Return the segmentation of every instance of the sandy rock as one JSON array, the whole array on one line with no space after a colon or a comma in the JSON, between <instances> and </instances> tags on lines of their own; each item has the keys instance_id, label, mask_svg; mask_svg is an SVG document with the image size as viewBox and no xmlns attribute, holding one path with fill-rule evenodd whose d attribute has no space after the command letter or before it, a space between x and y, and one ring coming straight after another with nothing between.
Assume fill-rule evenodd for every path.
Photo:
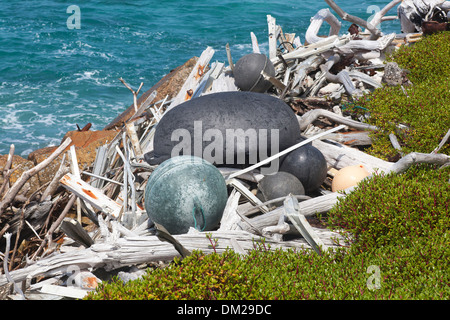
<instances>
[{"instance_id":1,"label":"sandy rock","mask_svg":"<svg viewBox=\"0 0 450 320\"><path fill-rule=\"evenodd\" d=\"M24 172L34 167L34 163L17 155L13 155L12 168L18 168L11 175L9 180L10 182L10 186L16 182ZM33 177L25 184L24 188L30 190L24 195L29 195L40 186L39 181L37 177ZM8 157L7 153L6 155L0 155L0 172L2 172L6 164ZM0 185L2 185L4 180L2 175L0 175Z\"/></svg>"},{"instance_id":2,"label":"sandy rock","mask_svg":"<svg viewBox=\"0 0 450 320\"><path fill-rule=\"evenodd\" d=\"M388 86L405 85L410 85L410 83L406 76L408 72L405 70L400 68L396 62L388 62L385 67L384 72L384 74L382 78L382 82L387 84Z\"/></svg>"},{"instance_id":3,"label":"sandy rock","mask_svg":"<svg viewBox=\"0 0 450 320\"><path fill-rule=\"evenodd\" d=\"M100 131L70 131L63 137L62 142L69 137L73 140L71 145L75 145L76 154L80 170L81 170L92 165L96 156L96 149L101 146L108 143L117 135L117 131L113 130L104 130ZM61 155L50 163L48 167L39 172L37 175L40 185L45 183L51 181L54 175L58 169L61 163L63 155ZM36 150L29 154L28 159L35 165L46 159L58 147L49 147ZM67 156L65 162L69 167L69 160Z\"/></svg>"}]
</instances>

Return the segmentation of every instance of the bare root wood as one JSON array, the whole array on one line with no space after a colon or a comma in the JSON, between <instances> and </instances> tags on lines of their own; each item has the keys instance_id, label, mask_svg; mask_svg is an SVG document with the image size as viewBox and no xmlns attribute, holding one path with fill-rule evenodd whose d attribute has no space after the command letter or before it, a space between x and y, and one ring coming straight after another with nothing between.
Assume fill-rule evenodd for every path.
<instances>
[{"instance_id":1,"label":"bare root wood","mask_svg":"<svg viewBox=\"0 0 450 320\"><path fill-rule=\"evenodd\" d=\"M118 79L131 91L133 95L133 99L134 103L135 113L139 112L138 111L137 102L137 97L143 85L143 83L142 81L137 91L134 90L121 78Z\"/></svg>"},{"instance_id":2,"label":"bare root wood","mask_svg":"<svg viewBox=\"0 0 450 320\"><path fill-rule=\"evenodd\" d=\"M341 8L332 0L325 0L325 1L343 20L351 22L356 24L369 30L372 34L373 38L377 39L377 38L381 36L381 31L375 27L372 23L368 22L361 18L351 15L347 13Z\"/></svg>"}]
</instances>

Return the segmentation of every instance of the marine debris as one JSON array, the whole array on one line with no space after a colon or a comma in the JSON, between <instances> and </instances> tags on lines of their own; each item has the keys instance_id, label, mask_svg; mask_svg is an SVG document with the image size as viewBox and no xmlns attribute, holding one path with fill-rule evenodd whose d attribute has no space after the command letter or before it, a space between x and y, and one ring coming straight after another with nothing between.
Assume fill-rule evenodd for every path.
<instances>
[{"instance_id":1,"label":"marine debris","mask_svg":"<svg viewBox=\"0 0 450 320\"><path fill-rule=\"evenodd\" d=\"M120 78L133 95L133 104L101 132L89 131L89 125L66 136L61 145L33 155L34 165L22 162L22 175L13 179L14 172L21 169L12 147L4 162L0 191L0 253L3 263L0 279L1 297L5 299L43 299L80 298L113 275L122 275L126 279L137 277L145 267L168 263L176 256L184 257L197 248L206 253L225 251L228 247L243 255L254 247L255 242L264 241L273 248L293 248L321 252L346 245L339 233L328 230L316 219L316 214L326 214L340 198L351 192L358 181L378 170L389 172L404 172L412 163L424 162L446 165L450 156L434 152L430 154L411 153L392 163L367 154L357 147L371 145L368 132L378 129L361 119L355 120L343 114L342 105L385 84L408 86L407 72L391 64L384 64L385 54L420 40L423 29L430 30L429 22L448 23L449 1L392 1L368 22L344 12L334 1L326 0L330 8L320 9L312 19L303 43L297 35L285 32L271 15L267 15L269 56L262 55L255 34L251 31L252 52L235 64L228 46L228 62L210 62L215 50L208 46L200 56L179 67L138 99L143 83L135 90ZM284 147L261 155L257 148L270 136L252 135L251 128L234 127L232 139L237 139L236 147L220 149L224 160L230 155L231 161L215 165L227 187L227 195L219 223L204 230L207 218L206 205L199 200L204 194L189 191L189 179L172 177L173 185L165 186L159 205L176 197L180 207L188 200L187 220L186 232L171 234L167 225L149 219L146 186L162 162L168 171L181 163L174 160L173 132L179 127L159 132L165 115L170 113L181 121L191 117L185 131L206 139L197 144L195 140L182 148L187 155L201 155L233 127L216 128L226 120L219 116L226 103L213 110L217 125L198 129L194 126L204 113L192 115L189 111L201 102L225 96L236 107L245 107L245 99L258 99L257 105L273 99L287 109L295 132L283 137ZM332 192L332 180L339 170L356 166L365 170L352 184L344 180L345 192ZM277 161L293 182L283 185L283 196L278 193L281 189L267 167ZM384 21L400 18L403 33L383 34L377 26ZM272 128L267 124L276 120L277 114L269 114L255 124L260 133ZM147 160L163 147L170 147L163 160L152 163ZM255 109L229 122L249 121L257 115ZM353 23L346 33L342 33L340 21L332 11L342 19ZM330 26L328 36L317 35L324 21ZM399 4L397 17L386 17L387 11ZM247 161L239 162L239 145L243 145ZM185 187L184 194L170 193L178 185ZM196 170L194 161L186 170ZM303 173L306 164L311 167ZM216 241L212 250L211 239Z\"/></svg>"}]
</instances>

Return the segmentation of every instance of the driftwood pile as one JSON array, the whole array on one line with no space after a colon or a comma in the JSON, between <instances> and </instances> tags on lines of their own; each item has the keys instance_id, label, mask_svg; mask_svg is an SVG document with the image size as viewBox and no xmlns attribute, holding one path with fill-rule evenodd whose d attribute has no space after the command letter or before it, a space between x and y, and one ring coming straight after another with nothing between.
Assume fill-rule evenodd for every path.
<instances>
[{"instance_id":1,"label":"driftwood pile","mask_svg":"<svg viewBox=\"0 0 450 320\"><path fill-rule=\"evenodd\" d=\"M383 63L384 55L400 45L407 45L420 39L421 33L394 34L384 35L375 26L388 19L385 14L401 1L392 1L369 22L347 14L332 1L325 1L342 19L354 23L347 34L339 35L341 23L328 9L320 10L311 20L304 46L294 34L284 33L273 17L267 15L269 32L269 56L276 69L275 78L262 73L274 86L266 93L275 95L290 105L297 113L301 131L308 139L294 149L309 141L325 155L330 170L328 179L314 197L289 195L277 201L283 201L283 206L273 207L275 200L263 203L249 190L264 177L258 169L262 162L243 170L220 168L230 188L229 197L219 229L203 233L192 228L187 234L171 236L164 228L148 220L143 203L146 182L155 168L143 162L143 155L151 150L154 131L164 112L187 100L209 93L238 90L234 83L232 53L228 50L228 66L220 62L209 64L215 49L206 48L176 97L155 102L155 91L138 107L136 100L142 85L135 91L120 79L133 92L135 113L111 142L99 148L93 167L80 169L69 137L48 159L26 172L9 189L8 182L14 148L10 151L10 160L3 170L4 182L0 190L1 256L3 267L0 276L0 294L11 299L55 299L63 297L80 298L115 273L127 280L141 275L145 267L171 261L175 256L187 256L192 250L199 249L206 253L221 252L229 248L243 254L259 245L272 248L294 248L298 250L315 250L319 255L324 250L346 245L338 233L327 230L316 214L324 214L331 209L339 197L345 197L353 188L341 193L331 192L329 188L333 170L352 165L364 165L368 171L402 172L415 162L448 164L449 156L438 153L438 146L433 154L408 154L396 162L389 162L370 156L357 148L371 143L367 133L378 128L364 123L364 119L354 120L341 114L340 103L378 87L384 82L396 85L406 85L403 70ZM52 182L34 194L19 208L14 208L15 198L28 179L62 154L67 154L71 168L66 166L64 159ZM330 25L329 36L318 36L318 30L324 21ZM260 52L255 35L251 33L253 52ZM82 225L84 216L90 220L89 228ZM68 217L73 207L77 211L74 218ZM282 155L281 153L268 159L265 163Z\"/></svg>"}]
</instances>

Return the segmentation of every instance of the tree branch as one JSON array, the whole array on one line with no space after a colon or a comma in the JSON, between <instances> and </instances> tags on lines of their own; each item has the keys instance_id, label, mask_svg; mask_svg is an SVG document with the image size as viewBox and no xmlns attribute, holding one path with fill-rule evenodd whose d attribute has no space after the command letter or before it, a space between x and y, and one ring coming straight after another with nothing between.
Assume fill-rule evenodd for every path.
<instances>
[{"instance_id":1,"label":"tree branch","mask_svg":"<svg viewBox=\"0 0 450 320\"><path fill-rule=\"evenodd\" d=\"M351 15L350 15L343 10L332 0L325 0L325 1L343 20L351 22L365 28L370 31L375 39L381 36L381 34L380 30L375 27L369 22L368 22L361 18Z\"/></svg>"}]
</instances>

